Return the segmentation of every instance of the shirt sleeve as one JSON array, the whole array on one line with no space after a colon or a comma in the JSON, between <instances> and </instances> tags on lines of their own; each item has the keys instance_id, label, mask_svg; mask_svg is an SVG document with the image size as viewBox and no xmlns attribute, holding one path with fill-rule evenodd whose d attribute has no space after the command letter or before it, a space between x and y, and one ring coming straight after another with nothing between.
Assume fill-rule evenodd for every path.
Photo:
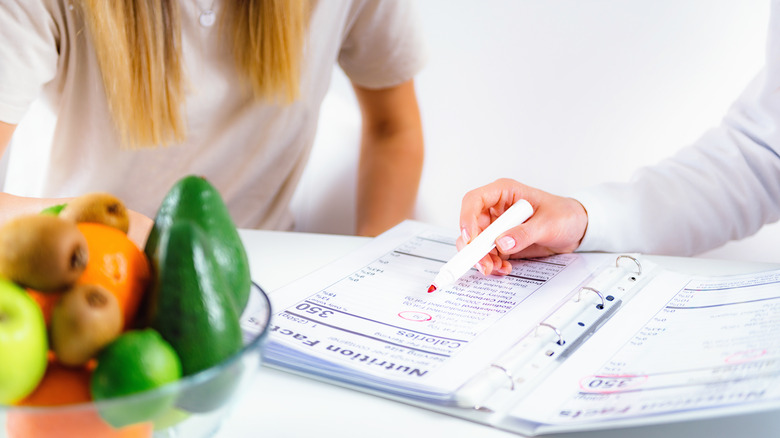
<instances>
[{"instance_id":1,"label":"shirt sleeve","mask_svg":"<svg viewBox=\"0 0 780 438\"><path fill-rule=\"evenodd\" d=\"M640 169L628 183L606 183L573 195L588 211L589 225L579 250L624 251L677 255L694 255L720 246L731 240L743 238L755 233L765 224L777 221L780 217L780 39L780 21L774 1L767 48L767 63L732 106L719 126L708 131L695 143L656 165Z\"/></svg>"},{"instance_id":2,"label":"shirt sleeve","mask_svg":"<svg viewBox=\"0 0 780 438\"><path fill-rule=\"evenodd\" d=\"M366 0L358 3L355 14L349 25L338 58L339 64L346 74L355 84L368 88L384 88L394 86L413 78L425 64L426 55L419 18L413 1L407 0Z\"/></svg>"},{"instance_id":3,"label":"shirt sleeve","mask_svg":"<svg viewBox=\"0 0 780 438\"><path fill-rule=\"evenodd\" d=\"M0 1L0 121L17 125L33 101L40 96L43 85L50 81L56 75L58 62L58 31L50 10L44 2L39 0L26 0L22 1Z\"/></svg>"}]
</instances>

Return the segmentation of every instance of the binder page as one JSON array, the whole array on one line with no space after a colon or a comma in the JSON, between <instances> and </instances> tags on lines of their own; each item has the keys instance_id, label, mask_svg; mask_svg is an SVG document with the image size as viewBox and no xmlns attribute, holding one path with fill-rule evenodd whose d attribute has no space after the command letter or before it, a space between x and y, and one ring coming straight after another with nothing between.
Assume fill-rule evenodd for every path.
<instances>
[{"instance_id":1,"label":"binder page","mask_svg":"<svg viewBox=\"0 0 780 438\"><path fill-rule=\"evenodd\" d=\"M474 269L452 286L428 294L427 289L439 269L456 253L454 232L408 220L359 249L329 266L271 294L272 304L276 310L265 353L267 363L296 371L391 393L445 404L459 386L531 329L607 260L614 262L614 256L603 254L578 255L573 254L516 262L510 275L486 277Z\"/></svg>"},{"instance_id":2,"label":"binder page","mask_svg":"<svg viewBox=\"0 0 780 438\"><path fill-rule=\"evenodd\" d=\"M703 278L667 272L660 275L633 299L542 385L513 409L510 415L520 425L524 420L564 426L540 429L559 430L603 427L609 423L629 424L650 423L678 418L697 418L780 405L780 270L754 274ZM550 401L540 406L539 400Z\"/></svg>"}]
</instances>

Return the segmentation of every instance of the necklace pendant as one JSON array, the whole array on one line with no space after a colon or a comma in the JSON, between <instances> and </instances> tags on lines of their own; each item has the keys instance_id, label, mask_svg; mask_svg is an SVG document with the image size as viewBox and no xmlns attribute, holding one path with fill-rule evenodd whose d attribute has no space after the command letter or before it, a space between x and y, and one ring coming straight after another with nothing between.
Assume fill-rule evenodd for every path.
<instances>
[{"instance_id":1,"label":"necklace pendant","mask_svg":"<svg viewBox=\"0 0 780 438\"><path fill-rule=\"evenodd\" d=\"M202 11L199 17L200 24L204 27L211 27L215 23L216 19L216 14L213 10L209 9L208 10Z\"/></svg>"}]
</instances>

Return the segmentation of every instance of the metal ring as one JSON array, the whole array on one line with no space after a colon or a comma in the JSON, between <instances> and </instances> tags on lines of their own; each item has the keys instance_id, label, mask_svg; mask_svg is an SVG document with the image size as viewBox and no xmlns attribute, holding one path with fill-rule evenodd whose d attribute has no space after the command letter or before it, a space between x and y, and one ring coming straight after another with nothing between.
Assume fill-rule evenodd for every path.
<instances>
[{"instance_id":1,"label":"metal ring","mask_svg":"<svg viewBox=\"0 0 780 438\"><path fill-rule=\"evenodd\" d=\"M538 327L540 326L544 326L552 329L558 337L558 342L557 340L558 345L563 345L564 341L563 343L562 335L559 329L552 325L545 322L543 322L538 324L537 331L538 333Z\"/></svg>"},{"instance_id":2,"label":"metal ring","mask_svg":"<svg viewBox=\"0 0 780 438\"><path fill-rule=\"evenodd\" d=\"M619 267L619 262L621 258L626 258L631 260L636 264L637 268L636 275L641 275L642 274L642 270L641 263L635 258L631 256L627 255L621 255L616 258L616 267Z\"/></svg>"},{"instance_id":3,"label":"metal ring","mask_svg":"<svg viewBox=\"0 0 780 438\"><path fill-rule=\"evenodd\" d=\"M510 372L505 368L499 365L493 364L490 365L490 366L498 369L504 372L504 373L509 380L510 382L510 390L514 391L515 389L515 384L514 379Z\"/></svg>"},{"instance_id":4,"label":"metal ring","mask_svg":"<svg viewBox=\"0 0 780 438\"><path fill-rule=\"evenodd\" d=\"M597 294L597 295L601 300L601 307L599 308L604 308L606 303L605 304L605 299L603 295L597 290L591 287L586 286L580 288L578 297L578 301L580 301L581 297L581 293L583 289L586 290L590 291Z\"/></svg>"}]
</instances>

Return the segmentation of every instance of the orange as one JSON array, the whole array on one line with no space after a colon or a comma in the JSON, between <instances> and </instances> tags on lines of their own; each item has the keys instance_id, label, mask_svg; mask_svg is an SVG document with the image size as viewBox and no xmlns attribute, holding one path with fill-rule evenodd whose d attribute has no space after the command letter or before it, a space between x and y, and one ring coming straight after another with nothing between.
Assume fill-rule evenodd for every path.
<instances>
[{"instance_id":1,"label":"orange","mask_svg":"<svg viewBox=\"0 0 780 438\"><path fill-rule=\"evenodd\" d=\"M87 402L91 400L89 385L91 373L86 368L74 367L67 367L58 363L53 360L52 354L44 376L36 389L17 404L25 406L55 406Z\"/></svg>"},{"instance_id":2,"label":"orange","mask_svg":"<svg viewBox=\"0 0 780 438\"><path fill-rule=\"evenodd\" d=\"M8 413L6 427L9 438L24 438L47 437L72 438L90 437L97 438L150 438L154 429L152 423L143 423L117 429L113 428L101 418L94 405L82 404L71 408L61 405L89 402L91 398L89 389L90 373L86 368L72 368L63 366L55 362L50 362L44 377L36 390L18 404L25 406L37 406L42 408L24 411L12 408ZM44 406L58 406L48 410Z\"/></svg>"},{"instance_id":3,"label":"orange","mask_svg":"<svg viewBox=\"0 0 780 438\"><path fill-rule=\"evenodd\" d=\"M144 294L150 282L150 266L145 254L138 247L126 234L115 228L106 225L95 223L79 223L78 228L84 235L87 241L89 259L85 270L78 282L84 284L98 284L104 287L115 295L123 312L125 330L131 325L135 317Z\"/></svg>"},{"instance_id":4,"label":"orange","mask_svg":"<svg viewBox=\"0 0 780 438\"><path fill-rule=\"evenodd\" d=\"M149 422L132 425L116 429L106 423L95 409L88 409L58 412L10 412L7 417L6 429L8 438L35 438L46 437L69 438L151 438L153 434L153 424Z\"/></svg>"},{"instance_id":5,"label":"orange","mask_svg":"<svg viewBox=\"0 0 780 438\"><path fill-rule=\"evenodd\" d=\"M53 307L61 295L61 293L51 292L45 293L33 289L27 288L28 293L40 307L43 313L44 319L48 328Z\"/></svg>"}]
</instances>

